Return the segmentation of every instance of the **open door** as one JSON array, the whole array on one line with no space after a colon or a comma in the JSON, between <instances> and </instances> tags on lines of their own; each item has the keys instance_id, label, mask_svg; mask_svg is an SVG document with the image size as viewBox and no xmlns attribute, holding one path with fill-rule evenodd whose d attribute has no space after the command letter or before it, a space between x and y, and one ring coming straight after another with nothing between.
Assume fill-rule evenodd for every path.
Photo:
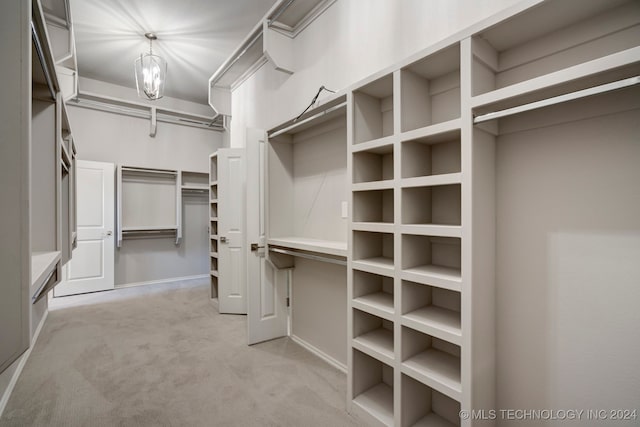
<instances>
[{"instance_id":1,"label":"open door","mask_svg":"<svg viewBox=\"0 0 640 427\"><path fill-rule=\"evenodd\" d=\"M218 149L218 186L219 210L218 214L219 254L219 279L218 290L219 312L227 314L247 314L246 283L246 257L245 208L245 150L236 148Z\"/></svg>"},{"instance_id":2,"label":"open door","mask_svg":"<svg viewBox=\"0 0 640 427\"><path fill-rule=\"evenodd\" d=\"M266 154L266 136L264 131L253 129L248 129L246 142L247 164L247 192L246 196L247 246L250 250L247 259L247 269L248 283L247 287L248 331L248 345L288 335L287 328L288 313L286 304L288 276L289 272L285 269L279 269L271 263L266 253L266 211L265 207L266 201L265 183L267 178L266 167L267 163Z\"/></svg>"},{"instance_id":3,"label":"open door","mask_svg":"<svg viewBox=\"0 0 640 427\"><path fill-rule=\"evenodd\" d=\"M62 282L54 288L54 296L56 297L114 289L115 278L114 261L115 254L114 237L114 176L115 166L111 163L77 160L76 168L77 196L77 246L73 251L73 257L62 269Z\"/></svg>"}]
</instances>

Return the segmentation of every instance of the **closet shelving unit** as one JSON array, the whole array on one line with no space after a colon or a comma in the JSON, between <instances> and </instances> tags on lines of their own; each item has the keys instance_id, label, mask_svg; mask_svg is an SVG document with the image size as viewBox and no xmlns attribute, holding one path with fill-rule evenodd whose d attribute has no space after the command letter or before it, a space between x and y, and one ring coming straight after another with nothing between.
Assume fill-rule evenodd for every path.
<instances>
[{"instance_id":1,"label":"closet shelving unit","mask_svg":"<svg viewBox=\"0 0 640 427\"><path fill-rule=\"evenodd\" d=\"M267 245L285 250L309 253L334 259L347 259L346 222L343 216L343 204L346 200L346 184L343 178L346 171L346 131L346 96L342 95L333 98L295 121L288 122L271 130L269 134L269 145L267 173L268 209Z\"/></svg>"},{"instance_id":2,"label":"closet shelving unit","mask_svg":"<svg viewBox=\"0 0 640 427\"><path fill-rule=\"evenodd\" d=\"M181 216L181 174L178 170L158 169L119 165L117 171L117 247L121 247L125 239L175 236L175 243L179 244L182 237Z\"/></svg>"},{"instance_id":3,"label":"closet shelving unit","mask_svg":"<svg viewBox=\"0 0 640 427\"><path fill-rule=\"evenodd\" d=\"M390 426L427 426L474 425L475 421L459 419L459 410L495 408L495 307L495 146L538 128L638 106L640 75L640 4L635 1L529 0L432 46L402 62L353 86L349 92L349 145L351 188L349 287L349 407L373 423Z\"/></svg>"},{"instance_id":4,"label":"closet shelving unit","mask_svg":"<svg viewBox=\"0 0 640 427\"><path fill-rule=\"evenodd\" d=\"M208 189L210 208L209 240L210 262L210 295L212 299L217 300L218 296L218 288L219 272L218 268L219 254L218 250L219 246L218 225L218 171L218 159L217 152L210 155L209 162Z\"/></svg>"}]
</instances>

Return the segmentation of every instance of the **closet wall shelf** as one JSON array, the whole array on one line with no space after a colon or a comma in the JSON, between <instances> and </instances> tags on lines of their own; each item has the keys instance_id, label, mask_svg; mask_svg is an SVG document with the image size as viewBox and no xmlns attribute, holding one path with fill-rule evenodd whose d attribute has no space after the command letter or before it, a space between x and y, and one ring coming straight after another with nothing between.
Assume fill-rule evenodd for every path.
<instances>
[{"instance_id":1,"label":"closet wall shelf","mask_svg":"<svg viewBox=\"0 0 640 427\"><path fill-rule=\"evenodd\" d=\"M434 143L442 142L460 137L461 119L457 118L449 121L439 123L408 131L401 133L401 140L407 140L420 139L424 138L429 140L429 142Z\"/></svg>"},{"instance_id":2,"label":"closet wall shelf","mask_svg":"<svg viewBox=\"0 0 640 427\"><path fill-rule=\"evenodd\" d=\"M31 257L31 294L33 298L35 298L45 283L45 280L54 269L56 265L61 259L61 251L52 251L50 252L34 252Z\"/></svg>"},{"instance_id":3,"label":"closet wall shelf","mask_svg":"<svg viewBox=\"0 0 640 427\"><path fill-rule=\"evenodd\" d=\"M405 178L401 180L401 187L405 188L416 187L421 187L434 186L456 184L460 184L462 181L462 173L449 173L447 174L433 175L429 176L410 178Z\"/></svg>"},{"instance_id":4,"label":"closet wall shelf","mask_svg":"<svg viewBox=\"0 0 640 427\"><path fill-rule=\"evenodd\" d=\"M390 331L383 328L380 328L354 338L353 341L353 347L362 352L386 364L393 365L394 361L393 340L393 333Z\"/></svg>"},{"instance_id":5,"label":"closet wall shelf","mask_svg":"<svg viewBox=\"0 0 640 427\"><path fill-rule=\"evenodd\" d=\"M410 312L402 316L402 324L406 326L421 332L452 343L457 345L461 345L462 339L460 313L455 311L435 306L426 306Z\"/></svg>"},{"instance_id":6,"label":"closet wall shelf","mask_svg":"<svg viewBox=\"0 0 640 427\"><path fill-rule=\"evenodd\" d=\"M366 151L377 152L375 151L380 150L386 148L391 148L396 138L392 135L376 139L363 142L357 143L352 147L352 152L355 153Z\"/></svg>"},{"instance_id":7,"label":"closet wall shelf","mask_svg":"<svg viewBox=\"0 0 640 427\"><path fill-rule=\"evenodd\" d=\"M401 279L411 281L418 283L435 286L442 288L460 292L462 287L460 271L452 268L433 266L420 266L402 270Z\"/></svg>"},{"instance_id":8,"label":"closet wall shelf","mask_svg":"<svg viewBox=\"0 0 640 427\"><path fill-rule=\"evenodd\" d=\"M471 107L475 109L482 109L482 113L492 112L487 110L499 110L545 99L583 89L633 76L638 74L637 64L640 60L640 47L635 47L600 58L576 65L522 82L488 92L471 98Z\"/></svg>"},{"instance_id":9,"label":"closet wall shelf","mask_svg":"<svg viewBox=\"0 0 640 427\"><path fill-rule=\"evenodd\" d=\"M394 186L394 181L392 179L388 180L374 181L368 182L356 183L352 184L352 191L355 192L362 191L379 190L392 189Z\"/></svg>"},{"instance_id":10,"label":"closet wall shelf","mask_svg":"<svg viewBox=\"0 0 640 427\"><path fill-rule=\"evenodd\" d=\"M526 104L521 105L514 107L481 115L474 118L474 124L476 124L509 116L532 110L591 96L621 89L631 86L636 85L640 83L640 76L636 76L625 79L593 87L557 96Z\"/></svg>"},{"instance_id":11,"label":"closet wall shelf","mask_svg":"<svg viewBox=\"0 0 640 427\"><path fill-rule=\"evenodd\" d=\"M386 320L393 321L394 315L394 306L393 295L385 292L377 292L375 293L369 294L356 298L352 302L352 307L370 314L377 316Z\"/></svg>"},{"instance_id":12,"label":"closet wall shelf","mask_svg":"<svg viewBox=\"0 0 640 427\"><path fill-rule=\"evenodd\" d=\"M406 234L430 236L449 237L456 237L460 238L462 235L462 226L436 225L400 225L400 231L402 234Z\"/></svg>"},{"instance_id":13,"label":"closet wall shelf","mask_svg":"<svg viewBox=\"0 0 640 427\"><path fill-rule=\"evenodd\" d=\"M284 248L296 249L306 251L322 254L331 255L346 258L347 256L347 242L332 241L290 236L292 237L272 237L267 240L267 245L278 246Z\"/></svg>"},{"instance_id":14,"label":"closet wall shelf","mask_svg":"<svg viewBox=\"0 0 640 427\"><path fill-rule=\"evenodd\" d=\"M407 375L458 401L461 400L462 394L460 376L460 359L445 352L433 349L429 349L414 356L403 362L402 372Z\"/></svg>"},{"instance_id":15,"label":"closet wall shelf","mask_svg":"<svg viewBox=\"0 0 640 427\"><path fill-rule=\"evenodd\" d=\"M393 405L393 388L382 382L360 394L354 398L353 403L358 406L367 413L371 414L375 418L381 422L385 426L394 426Z\"/></svg>"},{"instance_id":16,"label":"closet wall shelf","mask_svg":"<svg viewBox=\"0 0 640 427\"><path fill-rule=\"evenodd\" d=\"M371 222L354 222L352 226L354 231L365 231L376 232L389 233L393 233L395 227L393 223Z\"/></svg>"},{"instance_id":17,"label":"closet wall shelf","mask_svg":"<svg viewBox=\"0 0 640 427\"><path fill-rule=\"evenodd\" d=\"M357 260L353 260L352 265L353 269L389 277L393 277L394 273L394 264L392 259L381 257L374 258L365 259Z\"/></svg>"},{"instance_id":18,"label":"closet wall shelf","mask_svg":"<svg viewBox=\"0 0 640 427\"><path fill-rule=\"evenodd\" d=\"M270 252L313 260L316 261L325 262L343 266L346 266L347 264L346 260L341 258L336 258L329 255L311 251L311 252L293 249L284 248L270 245L268 249Z\"/></svg>"}]
</instances>

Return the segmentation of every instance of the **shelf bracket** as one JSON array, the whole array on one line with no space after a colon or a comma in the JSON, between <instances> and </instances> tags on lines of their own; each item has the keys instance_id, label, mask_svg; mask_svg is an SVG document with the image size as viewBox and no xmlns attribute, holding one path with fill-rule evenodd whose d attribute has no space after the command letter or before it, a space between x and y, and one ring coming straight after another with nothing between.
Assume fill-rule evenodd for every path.
<instances>
[{"instance_id":1,"label":"shelf bracket","mask_svg":"<svg viewBox=\"0 0 640 427\"><path fill-rule=\"evenodd\" d=\"M157 111L156 107L151 107L151 114L150 131L150 135L151 137L155 137L157 132Z\"/></svg>"}]
</instances>

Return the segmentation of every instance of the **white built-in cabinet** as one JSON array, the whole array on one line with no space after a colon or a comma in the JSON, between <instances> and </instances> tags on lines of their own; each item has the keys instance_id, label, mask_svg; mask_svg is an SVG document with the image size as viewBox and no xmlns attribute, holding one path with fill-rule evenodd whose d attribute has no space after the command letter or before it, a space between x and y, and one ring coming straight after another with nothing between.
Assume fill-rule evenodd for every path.
<instances>
[{"instance_id":1,"label":"white built-in cabinet","mask_svg":"<svg viewBox=\"0 0 640 427\"><path fill-rule=\"evenodd\" d=\"M351 183L349 234L349 320L348 407L374 424L390 426L430 426L475 425L479 422L459 417L460 410L495 409L496 347L495 330L496 202L495 161L497 145L530 140L533 133L543 127L548 138L568 138L564 130L553 131L560 124L577 129L581 120L640 108L640 4L636 1L563 1L525 2L437 44L387 70L370 77L349 90L349 176ZM611 136L630 134L630 130L611 132Z\"/></svg>"},{"instance_id":2,"label":"white built-in cabinet","mask_svg":"<svg viewBox=\"0 0 640 427\"><path fill-rule=\"evenodd\" d=\"M3 3L3 12L0 19L3 32L2 55L5 60L0 68L0 75L4 81L10 82L0 104L3 118L0 160L3 186L0 192L2 211L0 270L3 276L0 303L0 334L2 341L0 348L0 372L13 363L29 346L37 328L46 313L48 292L61 280L61 268L70 258L76 237L75 166L76 151L62 93L53 52L55 41L50 39L47 30L48 23L39 0L29 1L11 1Z\"/></svg>"},{"instance_id":3,"label":"white built-in cabinet","mask_svg":"<svg viewBox=\"0 0 640 427\"><path fill-rule=\"evenodd\" d=\"M219 241L218 232L218 157L217 152L210 155L209 160L209 242L210 268L210 298L217 302L218 297L218 277L219 279L218 262L219 257L218 248Z\"/></svg>"}]
</instances>

